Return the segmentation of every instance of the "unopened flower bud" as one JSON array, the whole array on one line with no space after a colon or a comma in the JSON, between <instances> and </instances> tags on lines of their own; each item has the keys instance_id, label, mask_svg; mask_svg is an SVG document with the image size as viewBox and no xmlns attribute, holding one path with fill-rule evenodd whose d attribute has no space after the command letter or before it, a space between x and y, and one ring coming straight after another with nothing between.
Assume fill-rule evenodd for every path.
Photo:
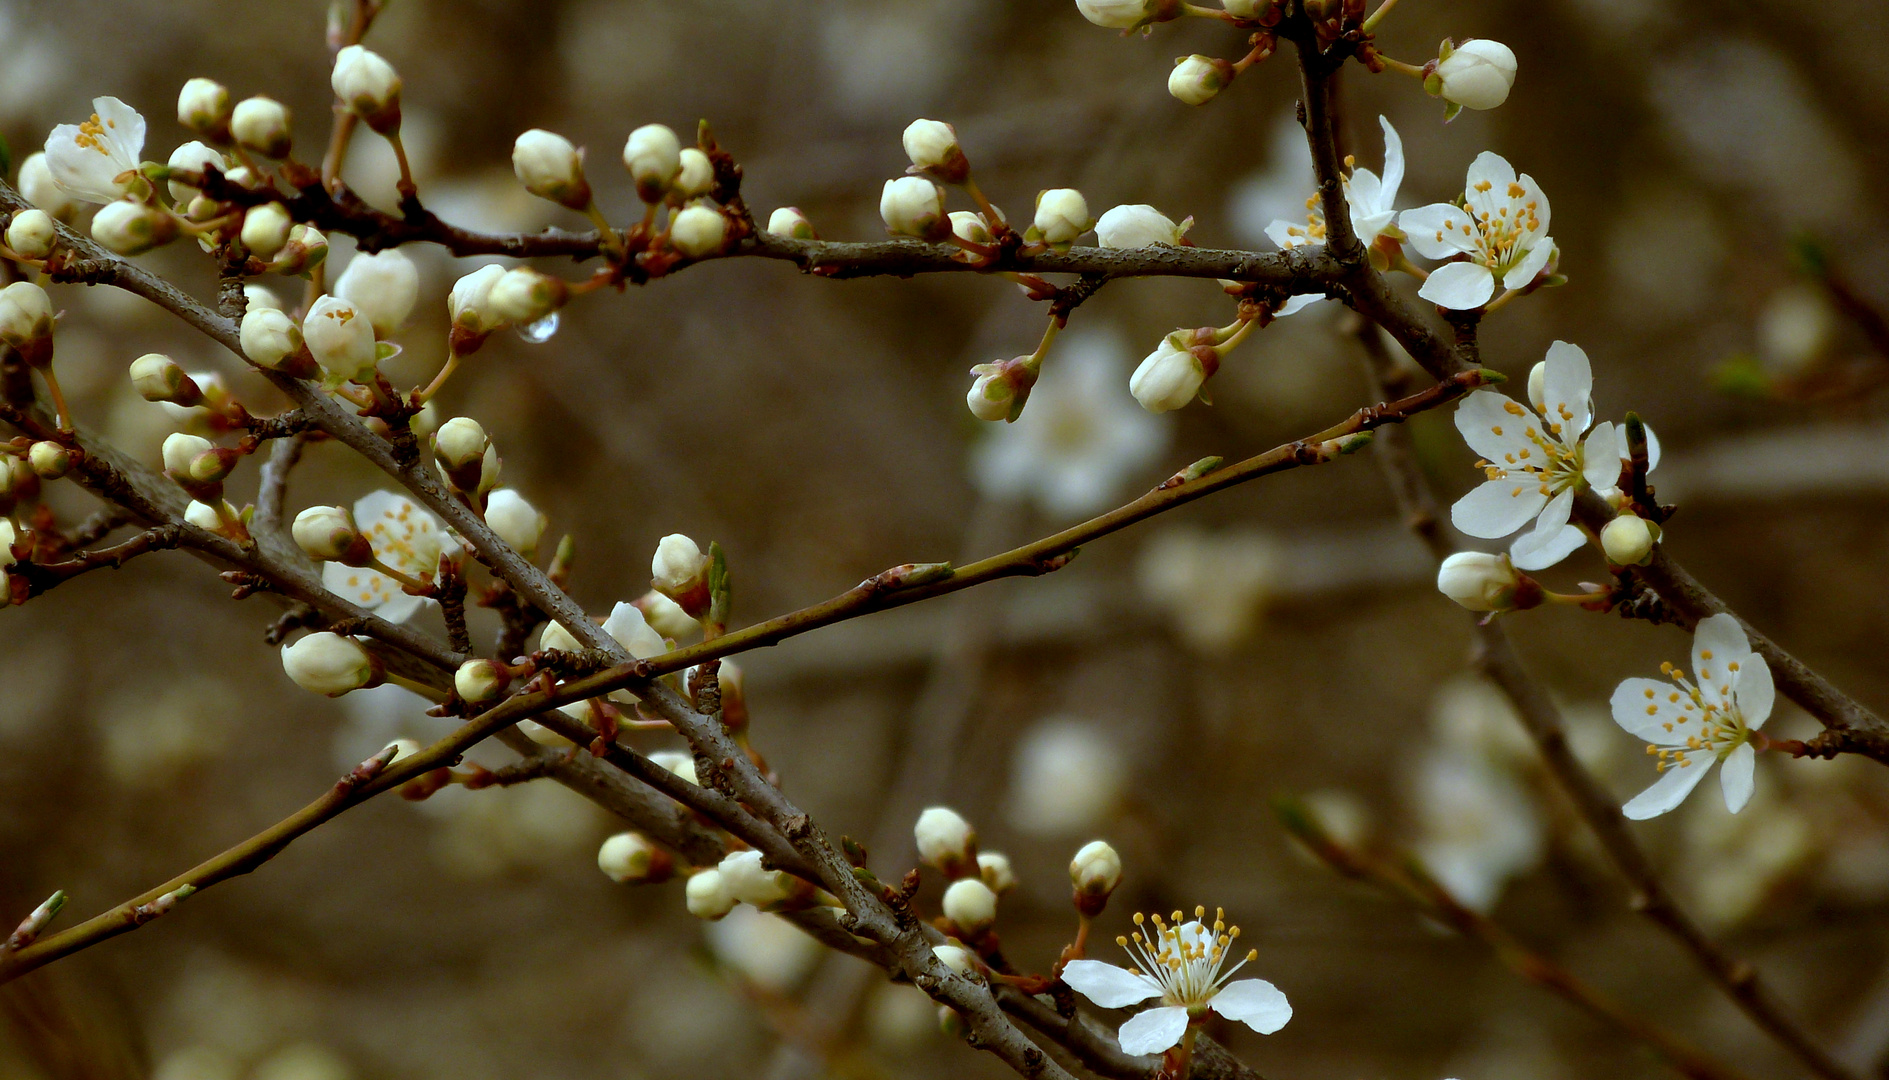
<instances>
[{"instance_id":1,"label":"unopened flower bud","mask_svg":"<svg viewBox=\"0 0 1889 1080\"><path fill-rule=\"evenodd\" d=\"M724 886L736 901L748 904L758 909L767 910L789 899L797 891L789 874L764 868L761 852L753 850L744 850L731 853L722 860L718 867Z\"/></svg>"},{"instance_id":2,"label":"unopened flower bud","mask_svg":"<svg viewBox=\"0 0 1889 1080\"><path fill-rule=\"evenodd\" d=\"M455 672L454 686L461 699L472 704L479 704L496 699L507 689L511 681L509 673L493 660L475 658L464 662Z\"/></svg>"},{"instance_id":3,"label":"unopened flower bud","mask_svg":"<svg viewBox=\"0 0 1889 1080\"><path fill-rule=\"evenodd\" d=\"M1539 412L1544 407L1545 395L1546 361L1536 362L1531 368L1527 380L1527 393L1530 401Z\"/></svg>"},{"instance_id":4,"label":"unopened flower bud","mask_svg":"<svg viewBox=\"0 0 1889 1080\"><path fill-rule=\"evenodd\" d=\"M1255 22L1262 20L1269 14L1274 6L1274 0L1222 0L1222 6L1229 14L1242 21Z\"/></svg>"},{"instance_id":5,"label":"unopened flower bud","mask_svg":"<svg viewBox=\"0 0 1889 1080\"><path fill-rule=\"evenodd\" d=\"M1602 546L1609 563L1618 566L1642 565L1647 561L1657 538L1654 525L1631 513L1622 513L1603 527L1600 536Z\"/></svg>"},{"instance_id":6,"label":"unopened flower bud","mask_svg":"<svg viewBox=\"0 0 1889 1080\"><path fill-rule=\"evenodd\" d=\"M373 130L383 135L397 131L401 121L400 97L401 81L394 68L384 58L356 43L345 47L337 53L331 77L331 84L336 97Z\"/></svg>"},{"instance_id":7,"label":"unopened flower bud","mask_svg":"<svg viewBox=\"0 0 1889 1080\"><path fill-rule=\"evenodd\" d=\"M372 556L371 547L362 550L367 541L358 531L351 514L346 508L337 506L312 506L301 511L292 523L291 534L298 546L312 559L323 562L336 561L354 565L364 564Z\"/></svg>"},{"instance_id":8,"label":"unopened flower bud","mask_svg":"<svg viewBox=\"0 0 1889 1080\"><path fill-rule=\"evenodd\" d=\"M1453 554L1443 561L1438 571L1437 584L1439 591L1461 606L1472 611L1491 612L1513 610L1526 605L1522 604L1525 583L1533 583L1514 568L1508 555L1472 551Z\"/></svg>"},{"instance_id":9,"label":"unopened flower bud","mask_svg":"<svg viewBox=\"0 0 1889 1080\"><path fill-rule=\"evenodd\" d=\"M724 917L734 908L736 901L730 892L719 870L711 868L699 871L688 879L685 889L686 907L693 916L714 922Z\"/></svg>"},{"instance_id":10,"label":"unopened flower bud","mask_svg":"<svg viewBox=\"0 0 1889 1080\"><path fill-rule=\"evenodd\" d=\"M974 243L985 244L993 243L994 239L987 224L981 214L970 211L952 211L948 216L952 233L961 239Z\"/></svg>"},{"instance_id":11,"label":"unopened flower bud","mask_svg":"<svg viewBox=\"0 0 1889 1080\"><path fill-rule=\"evenodd\" d=\"M226 87L208 78L198 77L186 80L179 94L177 112L179 123L187 129L216 142L226 141L230 134L231 101L229 92Z\"/></svg>"},{"instance_id":12,"label":"unopened flower bud","mask_svg":"<svg viewBox=\"0 0 1889 1080\"><path fill-rule=\"evenodd\" d=\"M289 230L287 243L271 265L273 272L286 275L305 275L324 262L328 251L328 244L324 234L312 226L304 224L296 224Z\"/></svg>"},{"instance_id":13,"label":"unopened flower bud","mask_svg":"<svg viewBox=\"0 0 1889 1080\"><path fill-rule=\"evenodd\" d=\"M442 424L435 434L434 454L442 472L453 487L462 492L474 492L481 489L485 459L493 449L487 434L478 422L468 417L455 417Z\"/></svg>"},{"instance_id":14,"label":"unopened flower bud","mask_svg":"<svg viewBox=\"0 0 1889 1080\"><path fill-rule=\"evenodd\" d=\"M71 454L66 448L54 442L43 440L32 443L28 453L28 461L34 472L44 479L57 479L63 476L69 471L71 463Z\"/></svg>"},{"instance_id":15,"label":"unopened flower bud","mask_svg":"<svg viewBox=\"0 0 1889 1080\"><path fill-rule=\"evenodd\" d=\"M939 870L952 879L975 875L977 871L977 838L972 826L958 812L946 807L931 807L922 812L915 824L914 837L921 861Z\"/></svg>"},{"instance_id":16,"label":"unopened flower bud","mask_svg":"<svg viewBox=\"0 0 1889 1080\"><path fill-rule=\"evenodd\" d=\"M956 974L971 975L977 971L974 953L964 947L956 945L946 944L935 946L933 950L939 961Z\"/></svg>"},{"instance_id":17,"label":"unopened flower bud","mask_svg":"<svg viewBox=\"0 0 1889 1080\"><path fill-rule=\"evenodd\" d=\"M942 240L949 233L950 225L944 211L944 192L933 180L917 176L907 176L885 182L880 205L882 219L889 233L896 236L907 236L934 241Z\"/></svg>"},{"instance_id":18,"label":"unopened flower bud","mask_svg":"<svg viewBox=\"0 0 1889 1080\"><path fill-rule=\"evenodd\" d=\"M599 848L597 862L599 869L612 880L620 884L652 883L667 878L672 864L671 857L646 837L636 832L622 832L609 837Z\"/></svg>"},{"instance_id":19,"label":"unopened flower bud","mask_svg":"<svg viewBox=\"0 0 1889 1080\"><path fill-rule=\"evenodd\" d=\"M524 267L508 269L492 284L488 297L490 313L502 321L518 326L528 326L541 320L560 308L568 299L568 288L562 280Z\"/></svg>"},{"instance_id":20,"label":"unopened flower bud","mask_svg":"<svg viewBox=\"0 0 1889 1080\"><path fill-rule=\"evenodd\" d=\"M1109 896L1121 882L1123 868L1119 854L1105 841L1095 840L1078 850L1069 867L1073 890L1073 899L1079 911L1092 919L1102 911Z\"/></svg>"},{"instance_id":21,"label":"unopened flower bud","mask_svg":"<svg viewBox=\"0 0 1889 1080\"><path fill-rule=\"evenodd\" d=\"M1014 421L1022 412L1030 392L1038 378L1038 370L1030 364L1031 357L1026 356L974 366L970 371L976 377L966 399L970 410L978 419L988 421Z\"/></svg>"},{"instance_id":22,"label":"unopened flower bud","mask_svg":"<svg viewBox=\"0 0 1889 1080\"><path fill-rule=\"evenodd\" d=\"M670 201L679 205L710 194L714 191L715 181L712 162L706 153L695 147L688 147L681 150L679 156L679 170L671 185L669 195Z\"/></svg>"},{"instance_id":23,"label":"unopened flower bud","mask_svg":"<svg viewBox=\"0 0 1889 1080\"><path fill-rule=\"evenodd\" d=\"M1130 380L1130 392L1148 412L1160 413L1179 409L1192 401L1211 372L1199 352L1184 344L1190 332L1178 331L1165 337L1160 345L1140 363Z\"/></svg>"},{"instance_id":24,"label":"unopened flower bud","mask_svg":"<svg viewBox=\"0 0 1889 1080\"><path fill-rule=\"evenodd\" d=\"M1067 188L1046 190L1038 196L1034 225L1043 242L1052 246L1067 246L1093 226L1085 199L1078 190Z\"/></svg>"},{"instance_id":25,"label":"unopened flower bud","mask_svg":"<svg viewBox=\"0 0 1889 1080\"><path fill-rule=\"evenodd\" d=\"M216 507L202 501L194 500L187 505L184 516L186 523L206 531L220 534L224 533L226 524L225 520ZM224 510L233 514L234 510L227 501L219 500Z\"/></svg>"},{"instance_id":26,"label":"unopened flower bud","mask_svg":"<svg viewBox=\"0 0 1889 1080\"><path fill-rule=\"evenodd\" d=\"M1083 16L1095 25L1124 30L1174 18L1179 14L1180 4L1173 0L1077 0L1077 6Z\"/></svg>"},{"instance_id":27,"label":"unopened flower bud","mask_svg":"<svg viewBox=\"0 0 1889 1080\"><path fill-rule=\"evenodd\" d=\"M693 754L681 751L656 751L648 755L650 762L690 783L698 783Z\"/></svg>"},{"instance_id":28,"label":"unopened flower bud","mask_svg":"<svg viewBox=\"0 0 1889 1080\"><path fill-rule=\"evenodd\" d=\"M1494 109L1505 102L1512 88L1517 72L1517 60L1512 50L1502 43L1487 39L1472 39L1453 47L1446 43L1433 74L1425 81L1426 89L1454 105L1477 110Z\"/></svg>"},{"instance_id":29,"label":"unopened flower bud","mask_svg":"<svg viewBox=\"0 0 1889 1080\"><path fill-rule=\"evenodd\" d=\"M373 379L379 358L372 323L351 304L340 297L331 294L319 298L311 307L302 324L303 340L314 360L334 378L366 384Z\"/></svg>"},{"instance_id":30,"label":"unopened flower bud","mask_svg":"<svg viewBox=\"0 0 1889 1080\"><path fill-rule=\"evenodd\" d=\"M299 365L294 362L303 350L302 329L282 310L263 307L253 307L244 314L239 327L239 340L244 353L252 362L265 369L285 371L299 376L310 373L298 370L308 365L308 359L302 358Z\"/></svg>"},{"instance_id":31,"label":"unopened flower bud","mask_svg":"<svg viewBox=\"0 0 1889 1080\"><path fill-rule=\"evenodd\" d=\"M191 462L204 453L215 448L208 439L177 431L168 436L162 445L162 459L165 471L175 478L189 479Z\"/></svg>"},{"instance_id":32,"label":"unopened flower bud","mask_svg":"<svg viewBox=\"0 0 1889 1080\"><path fill-rule=\"evenodd\" d=\"M240 102L234 107L230 122L231 133L239 145L252 152L274 159L286 158L292 148L290 111L279 102L264 96L254 96Z\"/></svg>"},{"instance_id":33,"label":"unopened flower bud","mask_svg":"<svg viewBox=\"0 0 1889 1080\"><path fill-rule=\"evenodd\" d=\"M317 632L306 635L282 650L284 672L300 687L330 697L338 697L351 691L379 684L385 678L380 662L366 649L351 638L328 632Z\"/></svg>"},{"instance_id":34,"label":"unopened flower bud","mask_svg":"<svg viewBox=\"0 0 1889 1080\"><path fill-rule=\"evenodd\" d=\"M699 630L699 623L674 601L660 592L652 590L632 602L643 614L648 625L665 638L679 640ZM726 684L725 661L721 681Z\"/></svg>"},{"instance_id":35,"label":"unopened flower bud","mask_svg":"<svg viewBox=\"0 0 1889 1080\"><path fill-rule=\"evenodd\" d=\"M177 230L175 220L160 208L134 200L119 200L102 207L94 217L91 228L93 239L112 252L124 256L137 255L169 242L175 237Z\"/></svg>"},{"instance_id":36,"label":"unopened flower bud","mask_svg":"<svg viewBox=\"0 0 1889 1080\"><path fill-rule=\"evenodd\" d=\"M0 289L0 340L19 351L24 361L32 366L40 367L50 363L53 356L54 315L50 300L43 288L31 282L19 281Z\"/></svg>"},{"instance_id":37,"label":"unopened flower bud","mask_svg":"<svg viewBox=\"0 0 1889 1080\"><path fill-rule=\"evenodd\" d=\"M243 287L245 302L245 311L264 310L285 311L281 298L270 287L254 282L247 282Z\"/></svg>"},{"instance_id":38,"label":"unopened flower bud","mask_svg":"<svg viewBox=\"0 0 1889 1080\"><path fill-rule=\"evenodd\" d=\"M191 141L180 145L170 155L166 165L171 169L202 173L211 167L224 174L229 171L228 162L220 152L203 142ZM175 203L188 205L202 193L199 189L176 178L170 178L167 185ZM216 204L208 203L206 208L213 209Z\"/></svg>"},{"instance_id":39,"label":"unopened flower bud","mask_svg":"<svg viewBox=\"0 0 1889 1080\"><path fill-rule=\"evenodd\" d=\"M1005 855L995 852L983 852L978 855L977 860L981 880L994 892L1000 896L1016 888L1018 880L1010 861Z\"/></svg>"},{"instance_id":40,"label":"unopened flower bud","mask_svg":"<svg viewBox=\"0 0 1889 1080\"><path fill-rule=\"evenodd\" d=\"M20 256L30 259L42 259L51 254L56 237L56 229L52 217L44 211L36 208L17 212L8 224L5 234L6 245Z\"/></svg>"},{"instance_id":41,"label":"unopened flower bud","mask_svg":"<svg viewBox=\"0 0 1889 1080\"><path fill-rule=\"evenodd\" d=\"M583 153L564 137L542 129L532 129L520 135L515 142L512 158L516 176L530 193L581 212L588 208L592 200L591 191L582 171Z\"/></svg>"},{"instance_id":42,"label":"unopened flower bud","mask_svg":"<svg viewBox=\"0 0 1889 1080\"><path fill-rule=\"evenodd\" d=\"M967 877L954 882L946 889L942 901L943 914L968 938L980 937L993 926L997 915L997 894L979 878Z\"/></svg>"},{"instance_id":43,"label":"unopened flower bud","mask_svg":"<svg viewBox=\"0 0 1889 1080\"><path fill-rule=\"evenodd\" d=\"M272 259L287 245L289 232L294 223L287 210L281 203L272 202L263 205L249 208L244 215L241 236L242 243L256 256L266 262Z\"/></svg>"},{"instance_id":44,"label":"unopened flower bud","mask_svg":"<svg viewBox=\"0 0 1889 1080\"><path fill-rule=\"evenodd\" d=\"M646 203L660 202L681 171L681 147L676 133L664 124L647 124L636 129L630 134L623 151L623 162L633 178L639 197Z\"/></svg>"},{"instance_id":45,"label":"unopened flower bud","mask_svg":"<svg viewBox=\"0 0 1889 1080\"><path fill-rule=\"evenodd\" d=\"M192 457L185 477L194 485L209 485L218 484L229 476L242 456L239 451L214 446Z\"/></svg>"},{"instance_id":46,"label":"unopened flower bud","mask_svg":"<svg viewBox=\"0 0 1889 1080\"><path fill-rule=\"evenodd\" d=\"M806 240L817 239L817 234L811 222L802 211L794 207L782 207L773 211L769 218L766 230L769 234L791 239Z\"/></svg>"},{"instance_id":47,"label":"unopened flower bud","mask_svg":"<svg viewBox=\"0 0 1889 1080\"><path fill-rule=\"evenodd\" d=\"M1181 243L1189 225L1177 225L1153 206L1145 204L1117 205L1102 216L1095 225L1099 246L1110 249L1133 249L1157 246L1175 246Z\"/></svg>"},{"instance_id":48,"label":"unopened flower bud","mask_svg":"<svg viewBox=\"0 0 1889 1080\"><path fill-rule=\"evenodd\" d=\"M406 254L394 248L372 254L356 254L334 285L334 292L345 299L369 319L377 335L384 338L393 334L403 326L417 302L419 287L418 269Z\"/></svg>"},{"instance_id":49,"label":"unopened flower bud","mask_svg":"<svg viewBox=\"0 0 1889 1080\"><path fill-rule=\"evenodd\" d=\"M953 126L940 121L921 119L912 122L905 130L902 137L903 146L911 162L914 171L922 172L946 183L962 183L970 174L970 165L962 150Z\"/></svg>"},{"instance_id":50,"label":"unopened flower bud","mask_svg":"<svg viewBox=\"0 0 1889 1080\"><path fill-rule=\"evenodd\" d=\"M691 258L698 258L719 252L723 245L727 230L727 219L712 202L705 200L691 204L677 213L670 227L670 242L679 253Z\"/></svg>"},{"instance_id":51,"label":"unopened flower bud","mask_svg":"<svg viewBox=\"0 0 1889 1080\"><path fill-rule=\"evenodd\" d=\"M710 599L707 586L707 576L710 560L692 539L682 534L671 534L662 538L652 559L652 587L673 599L689 613L698 616L706 612Z\"/></svg>"},{"instance_id":52,"label":"unopened flower bud","mask_svg":"<svg viewBox=\"0 0 1889 1080\"><path fill-rule=\"evenodd\" d=\"M1202 105L1213 98L1232 81L1235 72L1231 64L1223 59L1196 54L1178 58L1167 80L1167 87L1171 95L1183 103L1194 106Z\"/></svg>"},{"instance_id":53,"label":"unopened flower bud","mask_svg":"<svg viewBox=\"0 0 1889 1080\"><path fill-rule=\"evenodd\" d=\"M134 387L145 400L155 402L162 401L185 407L200 404L203 396L200 388L179 365L163 354L151 353L139 357L131 364L129 372Z\"/></svg>"},{"instance_id":54,"label":"unopened flower bud","mask_svg":"<svg viewBox=\"0 0 1889 1080\"><path fill-rule=\"evenodd\" d=\"M81 205L55 182L43 151L29 155L20 166L18 181L21 194L34 206L46 212L58 220L71 223Z\"/></svg>"},{"instance_id":55,"label":"unopened flower bud","mask_svg":"<svg viewBox=\"0 0 1889 1080\"><path fill-rule=\"evenodd\" d=\"M485 515L487 524L499 538L528 559L534 557L540 540L548 524L548 518L511 488L493 490L488 499Z\"/></svg>"}]
</instances>

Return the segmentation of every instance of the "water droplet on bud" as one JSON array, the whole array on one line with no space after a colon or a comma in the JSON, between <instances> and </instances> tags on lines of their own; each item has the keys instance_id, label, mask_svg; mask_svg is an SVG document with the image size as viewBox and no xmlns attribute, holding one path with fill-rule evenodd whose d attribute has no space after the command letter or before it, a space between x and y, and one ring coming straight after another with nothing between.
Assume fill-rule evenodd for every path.
<instances>
[{"instance_id":1,"label":"water droplet on bud","mask_svg":"<svg viewBox=\"0 0 1889 1080\"><path fill-rule=\"evenodd\" d=\"M540 344L552 338L559 327L559 313L554 312L535 322L517 327L516 331L519 337L530 344Z\"/></svg>"}]
</instances>

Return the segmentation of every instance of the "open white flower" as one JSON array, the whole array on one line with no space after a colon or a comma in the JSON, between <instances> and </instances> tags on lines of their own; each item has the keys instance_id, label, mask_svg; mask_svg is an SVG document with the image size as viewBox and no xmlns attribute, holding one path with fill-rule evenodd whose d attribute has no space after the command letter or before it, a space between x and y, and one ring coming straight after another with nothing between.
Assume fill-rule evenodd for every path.
<instances>
[{"instance_id":1,"label":"open white flower","mask_svg":"<svg viewBox=\"0 0 1889 1080\"><path fill-rule=\"evenodd\" d=\"M1467 208L1442 202L1404 212L1399 222L1416 252L1429 259L1451 259L1463 254L1468 259L1449 263L1430 273L1418 295L1450 310L1473 310L1491 301L1498 278L1506 289L1522 289L1549 266L1557 251L1549 233L1550 203L1530 175L1520 174L1503 157L1485 150L1469 167L1464 199Z\"/></svg>"},{"instance_id":2,"label":"open white flower","mask_svg":"<svg viewBox=\"0 0 1889 1080\"><path fill-rule=\"evenodd\" d=\"M1659 779L1621 808L1626 817L1641 821L1675 809L1703 778L1714 762L1722 761L1721 786L1727 809L1736 814L1752 796L1756 755L1750 739L1770 716L1776 692L1766 661L1753 652L1743 628L1734 616L1719 613L1697 623L1692 653L1696 685L1670 662L1661 665L1670 682L1636 677L1622 682L1610 699L1614 719L1624 730L1648 742L1648 753L1658 758Z\"/></svg>"},{"instance_id":3,"label":"open white flower","mask_svg":"<svg viewBox=\"0 0 1889 1080\"><path fill-rule=\"evenodd\" d=\"M1211 927L1204 923L1205 908L1195 908L1196 919L1182 923L1180 911L1173 912L1173 926L1157 915L1145 920L1140 913L1134 917L1138 927L1153 926L1146 937L1139 929L1130 938L1118 937L1116 942L1129 952L1136 966L1127 969L1098 961L1082 959L1070 961L1063 973L1064 982L1102 1008L1121 1008L1158 997L1162 1004L1138 1013L1122 1025L1117 1035L1123 1052L1133 1055L1162 1053L1180 1043L1190 1022L1210 1011L1245 1024L1262 1034L1276 1033L1288 1022L1293 1012L1284 995L1269 982L1255 978L1228 982L1236 971L1257 956L1256 950L1222 972L1239 929L1226 926L1219 910Z\"/></svg>"},{"instance_id":4,"label":"open white flower","mask_svg":"<svg viewBox=\"0 0 1889 1080\"><path fill-rule=\"evenodd\" d=\"M459 542L436 516L404 496L386 490L370 493L354 503L353 512L358 532L367 538L376 558L384 565L415 578L430 580L437 572L440 555L459 550ZM397 582L375 570L329 562L323 566L324 587L394 623L403 622L432 600L406 594Z\"/></svg>"},{"instance_id":5,"label":"open white flower","mask_svg":"<svg viewBox=\"0 0 1889 1080\"><path fill-rule=\"evenodd\" d=\"M1368 249L1383 235L1401 238L1393 208L1405 173L1405 160L1400 136L1385 117L1379 117L1385 140L1384 171L1382 178L1367 168L1355 168L1344 180L1344 191L1353 229L1362 244ZM1327 227L1318 197L1314 195L1306 200L1308 215L1304 224L1277 218L1265 228L1266 235L1283 251L1303 246L1323 246L1326 241ZM1304 294L1290 298L1277 314L1282 316L1294 313L1312 302L1326 298L1321 294Z\"/></svg>"},{"instance_id":6,"label":"open white flower","mask_svg":"<svg viewBox=\"0 0 1889 1080\"><path fill-rule=\"evenodd\" d=\"M136 111L115 97L106 96L93 99L94 115L84 123L57 125L45 141L45 160L56 185L73 198L100 204L111 203L132 191L134 179L123 174L137 171L146 134L146 120Z\"/></svg>"},{"instance_id":7,"label":"open white flower","mask_svg":"<svg viewBox=\"0 0 1889 1080\"><path fill-rule=\"evenodd\" d=\"M1578 346L1558 341L1552 344L1539 368L1541 375L1529 380L1534 413L1501 393L1481 389L1469 395L1456 412L1456 425L1472 449L1482 455L1486 480L1452 506L1452 522L1467 535L1490 539L1507 536L1534 519L1535 527L1517 538L1510 550L1515 567L1535 571L1555 565L1584 543L1584 534L1569 523L1574 496L1586 485L1609 492L1618 480L1625 448L1621 433L1610 420L1592 426L1592 375L1588 357ZM1658 464L1658 444L1648 431L1649 464Z\"/></svg>"}]
</instances>

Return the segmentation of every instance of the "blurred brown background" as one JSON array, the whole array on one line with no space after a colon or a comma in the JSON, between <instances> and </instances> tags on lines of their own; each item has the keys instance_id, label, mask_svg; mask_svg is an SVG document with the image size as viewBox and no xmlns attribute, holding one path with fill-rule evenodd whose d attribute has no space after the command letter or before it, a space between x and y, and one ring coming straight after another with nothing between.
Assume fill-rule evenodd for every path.
<instances>
[{"instance_id":1,"label":"blurred brown background","mask_svg":"<svg viewBox=\"0 0 1889 1080\"><path fill-rule=\"evenodd\" d=\"M1332 823L1422 850L1510 926L1638 1010L1767 1078L1795 1070L1637 916L1482 688L1461 682L1468 636L1462 613L1440 597L1365 456L1252 485L1090 546L1068 570L834 628L743 659L758 745L830 831L874 838L882 873L903 870L912 807L946 796L1021 873L999 924L1015 962L1043 969L1073 928L1063 865L1081 841L1109 837L1128 863L1102 941L1141 908L1224 905L1298 1012L1279 1035L1227 1034L1269 1077L1572 1078L1663 1075L1650 1057L1459 941L1292 855L1266 805L1275 792L1312 793ZM1671 549L1758 625L1868 704L1887 706L1889 435L1867 345L1790 262L1791 237L1816 234L1866 293L1883 302L1889 78L1874 46L1889 19L1876 1L1405 0L1378 38L1388 54L1420 64L1441 37L1496 36L1521 57L1510 103L1450 124L1409 78L1347 72L1352 146L1376 169L1380 111L1400 128L1411 163L1400 207L1451 197L1476 152L1494 148L1543 184L1570 285L1515 302L1490 322L1485 358L1517 378L1559 337L1588 349L1603 417L1637 409L1665 439L1660 494L1683 504ZM819 600L895 562L980 556L1073 522L1210 453L1241 457L1334 421L1365 401L1358 357L1338 312L1314 309L1258 333L1214 379L1215 401L1156 421L1123 409L1129 367L1171 328L1226 321L1231 308L1208 282L1119 282L1081 309L1017 429L983 431L962 404L969 365L1030 350L1042 316L1006 283L967 276L834 283L743 260L572 305L551 342L494 341L453 381L441 405L484 422L505 454L506 479L579 540L576 594L595 612L641 592L656 539L676 530L727 547L744 623ZM594 869L608 820L576 797L544 783L363 807L161 921L1 991L0 1080L162 1076L163 1080L999 1074L997 1064L945 1039L917 993L835 969L753 920L705 928L683 912L680 885L625 890ZM1196 243L1263 248L1266 221L1299 211L1311 178L1289 125L1297 81L1288 49L1200 110L1178 105L1162 87L1174 55L1244 52L1235 36L1194 19L1128 40L1085 23L1066 0L396 0L367 43L398 66L422 198L454 222L497 229L580 224L511 180L510 139L542 125L591 148L591 180L613 218L635 212L617 149L637 124L707 119L744 165L752 206L800 205L827 238L876 238L878 186L905 167L898 132L918 115L954 121L987 191L1018 218L1040 187L1079 186L1095 211L1143 200L1196 221ZM294 689L260 638L273 610L235 603L201 563L165 553L0 615L0 911L9 923L62 887L73 923L274 822L393 735L445 731L395 691L326 702ZM1673 817L1638 827L1692 908L1761 970L1823 1041L1873 1076L1889 1051L1889 778L1871 763L1764 761L1753 806L1732 819L1710 784ZM323 3L16 1L0 6L0 127L20 158L100 93L120 96L150 118L149 159L185 140L171 113L180 82L199 74L291 105L304 159L325 141L329 103ZM61 374L85 418L151 458L174 419L129 392L124 366L146 350L224 374L253 405L275 405L233 360L137 300L59 286ZM1527 659L1568 705L1580 750L1624 797L1653 780L1649 763L1603 711L1614 683L1686 654L1684 634L1563 610L1514 619ZM425 287L398 376L420 381L438 365L452 261L418 249ZM322 446L296 476L290 506L353 499L380 485L366 466ZM1476 479L1445 415L1414 428L1446 497ZM1825 402L1765 400L1716 388L1726 363L1777 385L1836 385ZM391 155L363 136L348 179L371 198L391 200ZM182 243L147 260L207 297L211 268ZM809 1015L842 1005L848 1034L831 1054L808 1049ZM1121 461L1077 490L1059 446ZM1584 553L1548 576L1563 589L1603 571ZM1815 725L1787 706L1766 730L1801 737ZM927 765L916 783L892 783L911 756Z\"/></svg>"}]
</instances>

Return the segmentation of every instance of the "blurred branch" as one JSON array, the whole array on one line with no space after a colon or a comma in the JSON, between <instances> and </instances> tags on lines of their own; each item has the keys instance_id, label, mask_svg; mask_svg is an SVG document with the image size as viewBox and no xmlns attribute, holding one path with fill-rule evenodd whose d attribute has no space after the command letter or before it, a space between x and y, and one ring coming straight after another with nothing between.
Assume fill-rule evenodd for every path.
<instances>
[{"instance_id":1,"label":"blurred branch","mask_svg":"<svg viewBox=\"0 0 1889 1080\"><path fill-rule=\"evenodd\" d=\"M309 437L307 432L298 432L273 444L269 457L261 469L254 524L255 530L274 532L281 527L289 474L300 461Z\"/></svg>"}]
</instances>

